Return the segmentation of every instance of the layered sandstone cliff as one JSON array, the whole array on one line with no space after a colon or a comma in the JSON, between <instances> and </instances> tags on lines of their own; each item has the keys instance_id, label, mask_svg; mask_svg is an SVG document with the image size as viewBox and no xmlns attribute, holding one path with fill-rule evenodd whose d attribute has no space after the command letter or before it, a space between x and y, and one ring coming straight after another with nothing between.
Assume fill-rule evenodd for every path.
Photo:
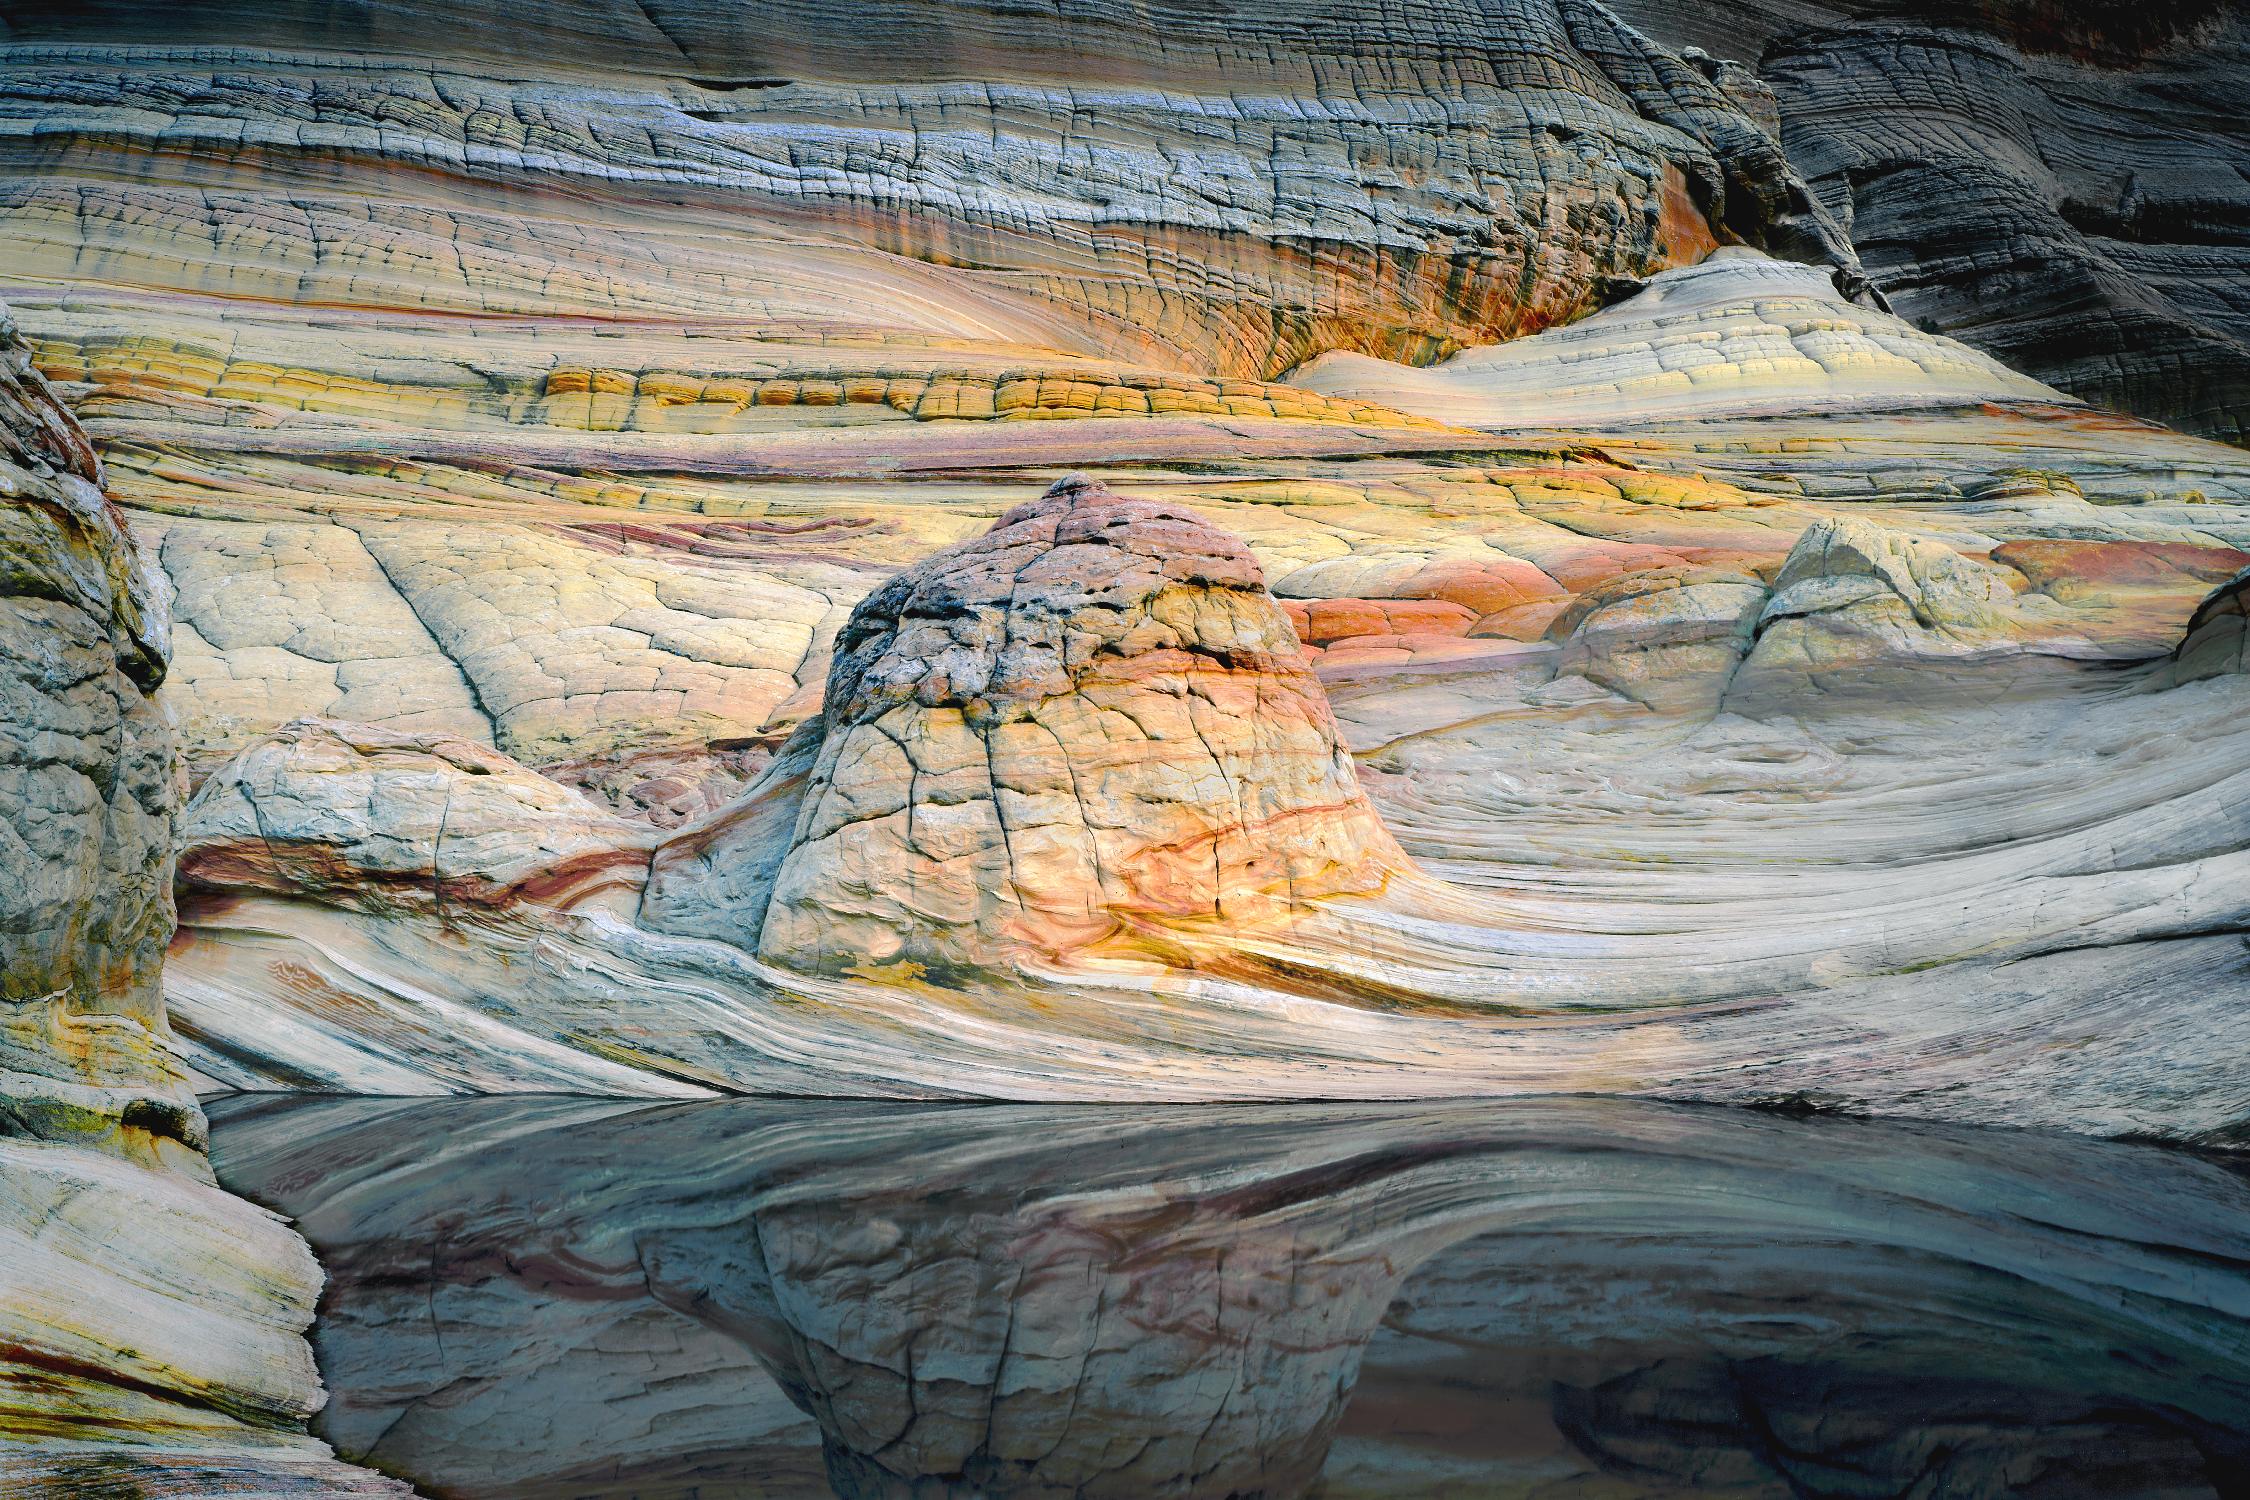
<instances>
[{"instance_id":1,"label":"layered sandstone cliff","mask_svg":"<svg viewBox=\"0 0 2250 1500\"><path fill-rule=\"evenodd\" d=\"M303 1334L321 1278L308 1249L279 1218L218 1190L204 1156L206 1121L170 1050L159 972L173 925L173 843L179 772L170 723L152 698L165 673L168 591L129 538L91 448L0 312L0 803L0 1434L0 1495L129 1492L139 1495L399 1493L398 1488L335 1463L303 1430L322 1393Z\"/></svg>"}]
</instances>

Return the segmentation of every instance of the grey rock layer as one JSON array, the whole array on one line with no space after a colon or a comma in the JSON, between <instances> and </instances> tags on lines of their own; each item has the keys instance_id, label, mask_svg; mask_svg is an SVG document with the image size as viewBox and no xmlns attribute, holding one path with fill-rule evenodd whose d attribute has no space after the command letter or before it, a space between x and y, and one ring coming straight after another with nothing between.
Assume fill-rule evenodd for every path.
<instances>
[{"instance_id":1,"label":"grey rock layer","mask_svg":"<svg viewBox=\"0 0 2250 1500\"><path fill-rule=\"evenodd\" d=\"M2231 442L2250 440L2250 182L2239 168L2250 156L2250 120L2241 107L2242 80L2250 69L2250 18L2233 6L2049 7L2054 25L2042 25L2037 6L1957 7L1956 21L1869 21L1777 41L1762 70L1780 100L1788 155L1859 248L1867 274L1900 315L1955 336L2079 397Z\"/></svg>"}]
</instances>

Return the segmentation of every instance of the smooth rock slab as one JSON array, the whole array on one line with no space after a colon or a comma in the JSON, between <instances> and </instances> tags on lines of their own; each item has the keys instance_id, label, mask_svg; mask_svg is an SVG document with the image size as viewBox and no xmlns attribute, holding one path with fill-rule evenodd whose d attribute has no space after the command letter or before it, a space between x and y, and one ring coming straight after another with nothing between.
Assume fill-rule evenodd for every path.
<instances>
[{"instance_id":1,"label":"smooth rock slab","mask_svg":"<svg viewBox=\"0 0 2250 1500\"><path fill-rule=\"evenodd\" d=\"M299 719L242 753L205 782L182 816L180 879L205 890L256 889L284 894L316 892L333 901L382 909L466 903L498 905L520 898L527 883L552 891L603 871L645 863L645 836L574 789L554 783L486 746L440 734L415 735L328 720Z\"/></svg>"}]
</instances>

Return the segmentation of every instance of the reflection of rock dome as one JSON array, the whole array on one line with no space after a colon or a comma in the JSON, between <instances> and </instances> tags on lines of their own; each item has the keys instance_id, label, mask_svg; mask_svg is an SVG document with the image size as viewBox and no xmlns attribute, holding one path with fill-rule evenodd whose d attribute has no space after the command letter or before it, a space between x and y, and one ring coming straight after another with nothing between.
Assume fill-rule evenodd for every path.
<instances>
[{"instance_id":1,"label":"reflection of rock dome","mask_svg":"<svg viewBox=\"0 0 2250 1500\"><path fill-rule=\"evenodd\" d=\"M334 1276L320 1352L338 1403L328 1435L440 1493L624 1494L743 1475L799 1474L816 1444L832 1487L846 1496L1285 1496L1401 1496L1442 1472L1465 1494L1514 1494L1548 1483L1647 1497L1726 1480L1741 1492L1907 1490L1927 1474L1947 1493L1998 1493L2032 1473L2052 1492L2204 1493L2249 1459L2240 1414L2250 1410L2250 1284L2230 1257L2250 1230L2250 1204L2235 1173L2194 1156L2089 1140L1575 1099L1405 1107L973 1108L732 1101L649 1108L560 1100L250 1102L218 1111L222 1170L304 1220Z\"/></svg>"},{"instance_id":2,"label":"reflection of rock dome","mask_svg":"<svg viewBox=\"0 0 2250 1500\"><path fill-rule=\"evenodd\" d=\"M737 1234L658 1233L644 1243L653 1292L678 1307L697 1307L759 1348L790 1397L820 1422L830 1482L843 1497L963 1496L1088 1497L1299 1495L1317 1478L1357 1376L1359 1358L1406 1268L1380 1249L1349 1246L1340 1226L1236 1216L1225 1203L1053 1198L1011 1213L997 1181L968 1199L945 1197L928 1213L891 1201L860 1219L832 1200L777 1204L759 1214L755 1234L766 1285L710 1287L708 1277Z\"/></svg>"}]
</instances>

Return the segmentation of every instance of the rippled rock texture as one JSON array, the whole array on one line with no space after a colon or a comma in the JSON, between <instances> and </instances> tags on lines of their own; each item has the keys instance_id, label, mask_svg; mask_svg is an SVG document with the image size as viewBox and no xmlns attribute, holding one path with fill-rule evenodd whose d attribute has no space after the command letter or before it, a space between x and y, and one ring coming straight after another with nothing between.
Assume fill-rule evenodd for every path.
<instances>
[{"instance_id":1,"label":"rippled rock texture","mask_svg":"<svg viewBox=\"0 0 2250 1500\"><path fill-rule=\"evenodd\" d=\"M1586 0L1392 6L1336 0L1308 9L1172 4L1120 13L1083 5L1038 15L895 2L852 18L790 0L751 8L691 2L659 8L601 4L446 17L439 36L412 5L363 7L363 56L337 52L323 10L276 7L177 30L168 11L119 6L20 19L9 114L15 154L56 173L20 184L8 223L27 275L71 263L79 243L107 247L119 281L259 298L529 316L651 314L842 333L945 334L972 316L996 338L1115 357L1188 354L1220 375L1256 381L1330 346L1406 355L1530 331L1579 311L1599 279L1692 257L1723 236L1850 267L1850 251L1764 131L1711 83ZM73 177L88 152L223 138L243 147L200 182L105 185ZM541 187L630 194L648 218L574 223L565 199L549 204L553 234L498 201ZM232 253L279 189L312 233L253 258ZM374 203L350 191L402 168L434 173L447 189L413 204ZM195 32L266 52L227 57L144 44ZM314 180L283 188L263 168L300 150L320 163ZM718 216L757 216L751 234L711 235ZM606 74L553 70L556 57L599 58ZM484 60L548 63L535 78ZM989 386L961 402L1006 411Z\"/></svg>"},{"instance_id":2,"label":"rippled rock texture","mask_svg":"<svg viewBox=\"0 0 2250 1500\"><path fill-rule=\"evenodd\" d=\"M206 1083L393 1093L569 1089L667 1097L730 1090L1104 1100L1649 1090L2228 1141L2245 1119L2245 721L2205 598L2250 562L2250 458L2123 414L1880 306L1831 206L1780 153L1803 120L1750 66L1783 37L1874 22L1783 2L1620 14L1591 0L1018 11L899 3L848 16L801 5L304 6L276 1L177 16L128 3L16 12L0 71L0 244L33 357L80 414L134 533L178 591L170 708L193 785L167 990L178 1056ZM1185 573L1144 640L1105 607L1130 567L1002 590L989 567L1030 502L1076 472L1165 540L1098 554Z\"/></svg>"},{"instance_id":3,"label":"rippled rock texture","mask_svg":"<svg viewBox=\"0 0 2250 1500\"><path fill-rule=\"evenodd\" d=\"M2239 1171L2192 1155L2078 1139L1579 1100L1392 1107L965 1109L763 1100L649 1107L584 1101L239 1101L218 1109L218 1159L228 1183L298 1215L335 1276L317 1343L338 1395L323 1428L340 1449L442 1496L675 1494L697 1485L756 1495L1210 1496L1882 1492L2221 1495L2237 1486L2250 1453L2250 1287L2235 1252L2250 1227L2250 1194Z\"/></svg>"},{"instance_id":4,"label":"rippled rock texture","mask_svg":"<svg viewBox=\"0 0 2250 1500\"><path fill-rule=\"evenodd\" d=\"M0 1495L394 1494L398 1487L337 1465L302 1429L323 1396L303 1334L321 1276L306 1247L281 1220L212 1186L203 1115L168 1044L159 968L175 920L171 885L178 768L170 724L151 698L166 669L168 591L131 542L92 450L0 311L0 828Z\"/></svg>"}]
</instances>

